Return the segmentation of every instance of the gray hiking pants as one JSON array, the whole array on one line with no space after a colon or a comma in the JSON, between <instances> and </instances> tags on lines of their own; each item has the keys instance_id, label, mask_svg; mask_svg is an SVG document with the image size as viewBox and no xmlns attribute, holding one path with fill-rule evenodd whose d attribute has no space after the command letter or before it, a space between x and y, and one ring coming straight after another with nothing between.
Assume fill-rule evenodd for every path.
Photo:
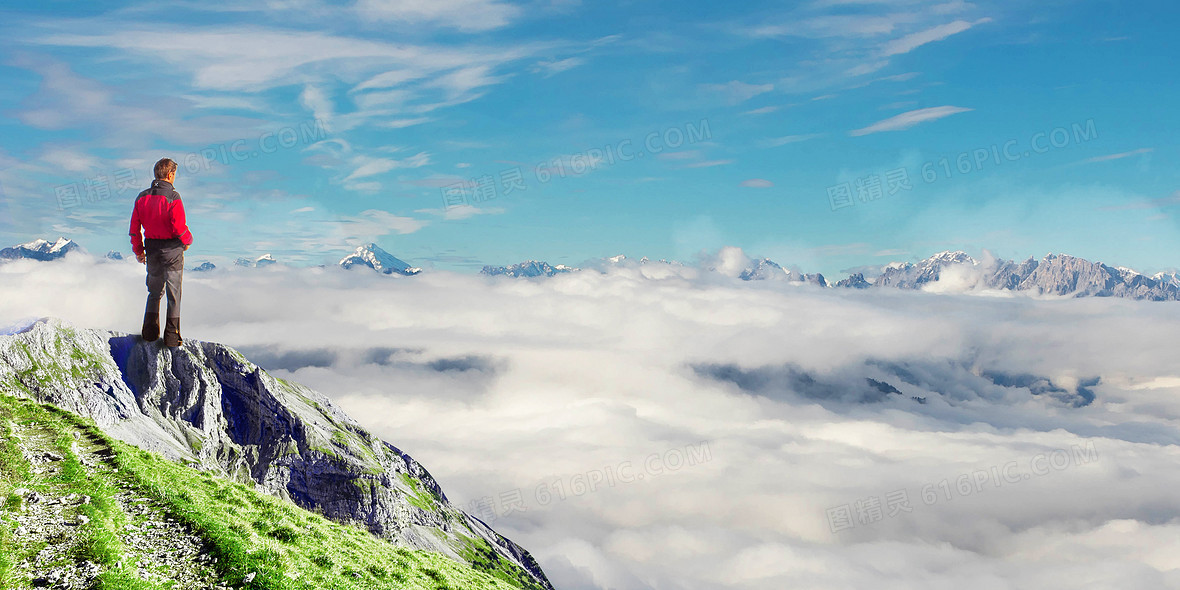
<instances>
[{"instance_id":1,"label":"gray hiking pants","mask_svg":"<svg viewBox=\"0 0 1180 590\"><path fill-rule=\"evenodd\" d=\"M181 309L182 281L184 258L184 247L179 238L172 239L146 239L144 243L146 258L148 295L146 309L147 313L159 313L161 299L166 289L168 305L166 318L179 318Z\"/></svg>"}]
</instances>

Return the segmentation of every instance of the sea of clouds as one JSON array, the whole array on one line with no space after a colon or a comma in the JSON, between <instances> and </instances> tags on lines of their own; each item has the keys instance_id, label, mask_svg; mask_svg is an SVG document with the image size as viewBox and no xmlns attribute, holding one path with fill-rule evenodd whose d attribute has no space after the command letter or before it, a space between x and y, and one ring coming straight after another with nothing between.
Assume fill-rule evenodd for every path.
<instances>
[{"instance_id":1,"label":"sea of clouds","mask_svg":"<svg viewBox=\"0 0 1180 590\"><path fill-rule=\"evenodd\" d=\"M834 290L782 281L739 281L731 250L707 267L627 263L535 281L434 272L408 278L329 268L222 269L185 275L184 336L232 345L278 376L298 381L329 395L360 422L424 463L452 500L532 552L558 588L565 590L835 588L911 589L1180 588L1180 304L1113 299L1069 299L958 293L948 284L925 292ZM142 266L75 255L53 264L19 261L0 264L0 326L29 317L56 316L86 327L138 332L144 297Z\"/></svg>"}]
</instances>

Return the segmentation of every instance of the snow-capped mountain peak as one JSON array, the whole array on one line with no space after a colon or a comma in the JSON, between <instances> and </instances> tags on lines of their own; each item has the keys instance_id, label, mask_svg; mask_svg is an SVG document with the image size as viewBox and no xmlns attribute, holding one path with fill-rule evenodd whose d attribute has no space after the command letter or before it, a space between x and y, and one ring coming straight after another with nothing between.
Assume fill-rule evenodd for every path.
<instances>
[{"instance_id":1,"label":"snow-capped mountain peak","mask_svg":"<svg viewBox=\"0 0 1180 590\"><path fill-rule=\"evenodd\" d=\"M82 250L77 243L65 237L59 237L54 243L44 239L39 239L0 250L0 259L31 259L45 261L62 258L71 251Z\"/></svg>"},{"instance_id":2,"label":"snow-capped mountain peak","mask_svg":"<svg viewBox=\"0 0 1180 590\"><path fill-rule=\"evenodd\" d=\"M413 275L421 272L421 268L413 267L385 251L374 243L370 243L359 247L350 255L340 260L339 264L342 268L349 269L355 266L365 266L383 274L390 274Z\"/></svg>"},{"instance_id":3,"label":"snow-capped mountain peak","mask_svg":"<svg viewBox=\"0 0 1180 590\"><path fill-rule=\"evenodd\" d=\"M933 255L922 261L922 263L931 264L944 264L949 263L956 264L969 263L974 265L979 263L976 260L963 251L944 251Z\"/></svg>"},{"instance_id":4,"label":"snow-capped mountain peak","mask_svg":"<svg viewBox=\"0 0 1180 590\"><path fill-rule=\"evenodd\" d=\"M1153 280L1166 285L1172 285L1180 288L1180 273L1174 272L1160 272L1155 274L1151 277Z\"/></svg>"},{"instance_id":5,"label":"snow-capped mountain peak","mask_svg":"<svg viewBox=\"0 0 1180 590\"><path fill-rule=\"evenodd\" d=\"M906 262L902 263L896 262L890 263L882 268L882 274L875 279L874 286L891 286L903 288L919 288L923 285L939 280L943 267L962 265L976 266L980 263L962 251L942 251L916 263Z\"/></svg>"},{"instance_id":6,"label":"snow-capped mountain peak","mask_svg":"<svg viewBox=\"0 0 1180 590\"><path fill-rule=\"evenodd\" d=\"M763 258L753 262L752 266L748 267L741 272L739 278L746 281L753 280L786 280L790 278L791 272L775 262L767 258Z\"/></svg>"},{"instance_id":7,"label":"snow-capped mountain peak","mask_svg":"<svg viewBox=\"0 0 1180 590\"><path fill-rule=\"evenodd\" d=\"M234 265L252 268L258 268L276 264L278 261L272 254L268 253L252 260L242 256L234 261Z\"/></svg>"}]
</instances>

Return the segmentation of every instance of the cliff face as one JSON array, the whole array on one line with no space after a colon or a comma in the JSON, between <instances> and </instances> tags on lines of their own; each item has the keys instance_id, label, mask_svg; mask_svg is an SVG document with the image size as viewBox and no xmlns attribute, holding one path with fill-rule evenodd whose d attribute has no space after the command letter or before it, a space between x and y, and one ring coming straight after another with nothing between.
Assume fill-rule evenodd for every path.
<instances>
[{"instance_id":1,"label":"cliff face","mask_svg":"<svg viewBox=\"0 0 1180 590\"><path fill-rule=\"evenodd\" d=\"M40 320L16 334L0 336L0 392L54 404L94 420L102 429L125 442L215 471L240 482L253 481L260 489L336 520L360 523L377 536L407 547L437 551L528 588L553 588L528 552L451 504L430 474L410 456L372 435L323 396L305 387L274 378L228 346L191 340L174 350L125 334L75 328L56 319Z\"/></svg>"}]
</instances>

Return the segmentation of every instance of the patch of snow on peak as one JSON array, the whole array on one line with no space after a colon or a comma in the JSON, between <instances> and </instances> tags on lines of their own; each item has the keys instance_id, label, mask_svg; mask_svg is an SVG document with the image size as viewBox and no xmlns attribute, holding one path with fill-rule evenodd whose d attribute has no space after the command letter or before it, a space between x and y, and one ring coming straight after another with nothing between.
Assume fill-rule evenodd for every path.
<instances>
[{"instance_id":1,"label":"patch of snow on peak","mask_svg":"<svg viewBox=\"0 0 1180 590\"><path fill-rule=\"evenodd\" d=\"M385 251L374 243L370 243L359 247L350 255L342 259L338 264L346 269L356 266L365 266L383 274L391 274L395 273L409 275L421 272L421 268L413 267Z\"/></svg>"}]
</instances>

